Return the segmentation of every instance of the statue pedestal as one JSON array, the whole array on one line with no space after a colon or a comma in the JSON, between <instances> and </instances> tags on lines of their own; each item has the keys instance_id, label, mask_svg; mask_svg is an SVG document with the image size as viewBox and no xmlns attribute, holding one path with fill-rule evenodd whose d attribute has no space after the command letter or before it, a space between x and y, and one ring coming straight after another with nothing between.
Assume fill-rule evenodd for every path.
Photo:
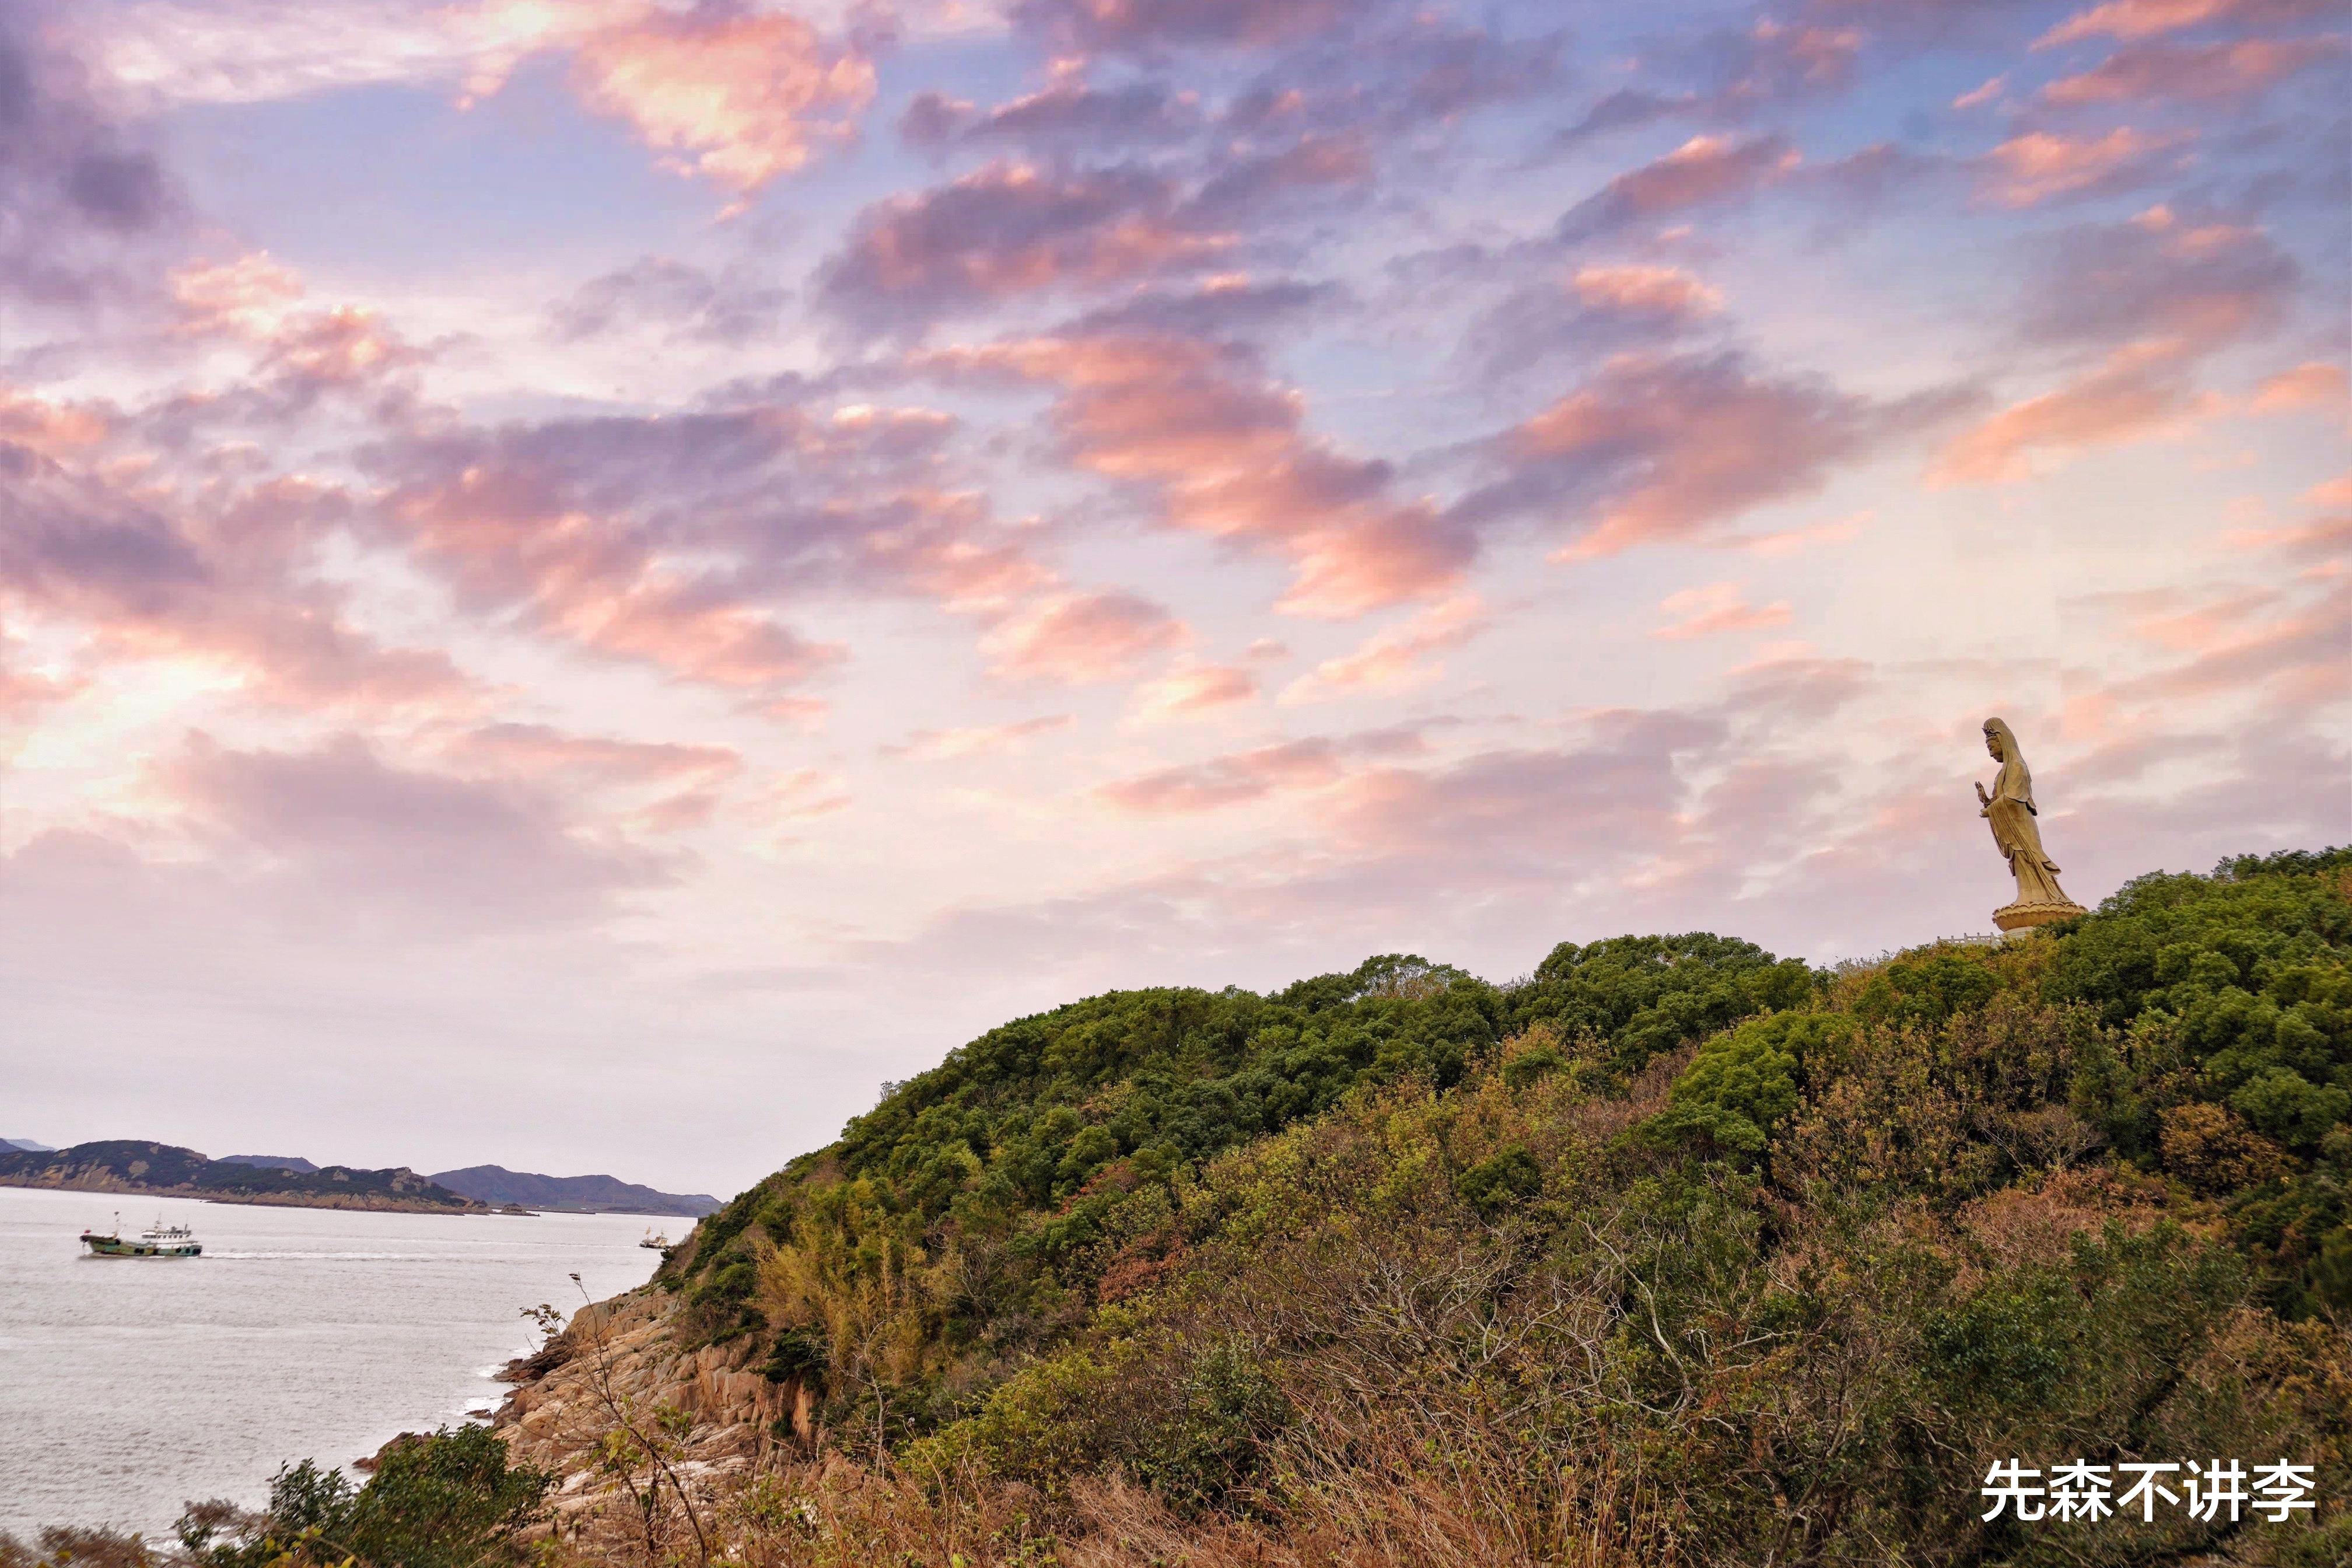
<instances>
[{"instance_id":1,"label":"statue pedestal","mask_svg":"<svg viewBox=\"0 0 2352 1568\"><path fill-rule=\"evenodd\" d=\"M1994 910L1992 917L1995 924L2004 933L2084 916L2089 912L2083 907L2070 901L2059 902L2016 902Z\"/></svg>"}]
</instances>

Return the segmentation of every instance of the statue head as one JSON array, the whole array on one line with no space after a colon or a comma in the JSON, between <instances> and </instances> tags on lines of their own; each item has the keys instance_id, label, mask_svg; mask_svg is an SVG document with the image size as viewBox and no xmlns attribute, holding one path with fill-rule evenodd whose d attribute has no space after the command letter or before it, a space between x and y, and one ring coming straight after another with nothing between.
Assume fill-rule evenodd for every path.
<instances>
[{"instance_id":1,"label":"statue head","mask_svg":"<svg viewBox=\"0 0 2352 1568\"><path fill-rule=\"evenodd\" d=\"M1996 717L1989 719L1983 724L1983 732L1989 754L1996 761L2008 762L2016 752L2013 738L2005 721Z\"/></svg>"}]
</instances>

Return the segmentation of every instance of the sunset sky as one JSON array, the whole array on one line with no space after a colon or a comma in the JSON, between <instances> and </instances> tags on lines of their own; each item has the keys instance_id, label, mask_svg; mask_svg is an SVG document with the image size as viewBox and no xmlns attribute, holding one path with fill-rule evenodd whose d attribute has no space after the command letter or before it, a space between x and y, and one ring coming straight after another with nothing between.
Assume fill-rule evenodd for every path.
<instances>
[{"instance_id":1,"label":"sunset sky","mask_svg":"<svg viewBox=\"0 0 2352 1568\"><path fill-rule=\"evenodd\" d=\"M1704 928L1819 963L1990 927L2013 889L1974 803L1990 713L2019 733L2065 888L2091 904L2138 872L2349 838L2347 50L2336 7L2295 0L1792 0L1769 6L1302 0L16 0L0 10L0 1136L129 1137L426 1170L482 1162L730 1194L991 1024L1118 985L1269 986L1403 950L1508 980L1560 941Z\"/></svg>"}]
</instances>

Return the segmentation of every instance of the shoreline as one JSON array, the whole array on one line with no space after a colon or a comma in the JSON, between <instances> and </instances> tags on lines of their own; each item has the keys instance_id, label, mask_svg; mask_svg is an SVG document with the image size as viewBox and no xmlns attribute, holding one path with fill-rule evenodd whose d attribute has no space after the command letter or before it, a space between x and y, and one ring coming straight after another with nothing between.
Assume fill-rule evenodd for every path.
<instances>
[{"instance_id":1,"label":"shoreline","mask_svg":"<svg viewBox=\"0 0 2352 1568\"><path fill-rule=\"evenodd\" d=\"M252 1206L333 1209L352 1212L385 1212L448 1215L493 1215L505 1212L471 1199L460 1205L393 1197L373 1194L242 1194L224 1189L157 1186L107 1178L83 1177L54 1182L0 1176L0 1188L141 1197L161 1197Z\"/></svg>"}]
</instances>

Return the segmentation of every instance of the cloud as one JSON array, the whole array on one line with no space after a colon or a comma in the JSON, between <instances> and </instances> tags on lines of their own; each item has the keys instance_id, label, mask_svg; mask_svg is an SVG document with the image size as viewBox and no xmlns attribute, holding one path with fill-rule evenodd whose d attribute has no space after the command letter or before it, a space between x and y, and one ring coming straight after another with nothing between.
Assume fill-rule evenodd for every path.
<instances>
[{"instance_id":1,"label":"cloud","mask_svg":"<svg viewBox=\"0 0 2352 1568\"><path fill-rule=\"evenodd\" d=\"M2299 268L2260 230L2216 219L2189 218L2157 205L2121 224L2081 226L2050 236L2029 288L2023 331L2034 344L2093 344L2107 350L2099 362L2066 384L2001 410L1950 442L1927 472L1931 486L2021 480L2082 450L2181 435L2222 406L2220 399L2197 390L2194 375L2203 360L2231 343L2271 331L2284 319L2300 278Z\"/></svg>"},{"instance_id":2,"label":"cloud","mask_svg":"<svg viewBox=\"0 0 2352 1568\"><path fill-rule=\"evenodd\" d=\"M396 0L351 0L333 7L262 0L199 6L166 3L111 7L101 20L74 22L115 80L164 103L267 101L384 81L450 87L468 104L499 92L524 62L548 53L569 55L572 86L587 109L624 121L676 172L708 179L741 197L806 164L823 146L845 142L876 89L872 62L855 46L828 44L807 23L786 12L721 1L682 7L650 0L476 0L430 7Z\"/></svg>"},{"instance_id":3,"label":"cloud","mask_svg":"<svg viewBox=\"0 0 2352 1568\"><path fill-rule=\"evenodd\" d=\"M2200 353L2269 330L2283 320L2302 275L2297 264L2260 230L2209 216L2184 216L2160 205L2120 224L2082 226L2060 231L2046 240L2028 286L2024 328L2032 342L2106 344L2162 338Z\"/></svg>"},{"instance_id":4,"label":"cloud","mask_svg":"<svg viewBox=\"0 0 2352 1568\"><path fill-rule=\"evenodd\" d=\"M1876 519L1874 510L1867 510L1822 523L1726 542L1744 551L1768 556L1792 554L1817 545L1841 543L1853 540Z\"/></svg>"},{"instance_id":5,"label":"cloud","mask_svg":"<svg viewBox=\"0 0 2352 1568\"><path fill-rule=\"evenodd\" d=\"M731 746L667 742L645 742L573 733L543 724L504 721L467 729L453 740L451 754L470 764L505 774L620 786L668 786L713 784L740 773L744 765L742 755Z\"/></svg>"},{"instance_id":6,"label":"cloud","mask_svg":"<svg viewBox=\"0 0 2352 1568\"><path fill-rule=\"evenodd\" d=\"M1687 334L1721 312L1722 293L1678 267L1644 264L1595 264L1580 267L1561 277L1513 289L1470 328L1463 339L1467 353L1491 376L1511 375L1550 362L1636 348L1654 348Z\"/></svg>"},{"instance_id":7,"label":"cloud","mask_svg":"<svg viewBox=\"0 0 2352 1568\"><path fill-rule=\"evenodd\" d=\"M1013 142L1027 149L1076 152L1156 145L1181 141L1198 133L1206 121L1197 93L1177 92L1158 82L1134 81L1102 89L1072 74L1044 88L980 113L972 106L933 90L916 96L898 123L903 138L917 146L938 147L950 143Z\"/></svg>"},{"instance_id":8,"label":"cloud","mask_svg":"<svg viewBox=\"0 0 2352 1568\"><path fill-rule=\"evenodd\" d=\"M1259 801L1277 793L1317 788L1339 782L1345 771L1340 750L1329 741L1314 740L1282 743L1220 757L1200 764L1166 768L1102 784L1094 793L1097 800L1129 816L1197 814Z\"/></svg>"},{"instance_id":9,"label":"cloud","mask_svg":"<svg viewBox=\"0 0 2352 1568\"><path fill-rule=\"evenodd\" d=\"M2063 198L2109 193L2148 182L2165 166L2167 155L2181 146L2185 137L2150 135L2120 125L2099 136L2075 136L2046 131L2021 132L1996 146L1982 159L1979 188L1987 199L2000 205L2022 209Z\"/></svg>"},{"instance_id":10,"label":"cloud","mask_svg":"<svg viewBox=\"0 0 2352 1568\"><path fill-rule=\"evenodd\" d=\"M1296 575L1279 607L1289 613L1339 617L1448 591L1475 552L1475 539L1442 522L1430 502L1395 498L1388 464L1347 457L1305 428L1303 400L1295 390L1265 377L1252 355L1237 348L1153 334L1111 334L1011 340L982 348L941 352L922 362L933 374L1013 379L1055 386L1060 394L1049 417L1069 462L1083 470L1147 493L1166 525L1287 559Z\"/></svg>"},{"instance_id":11,"label":"cloud","mask_svg":"<svg viewBox=\"0 0 2352 1568\"><path fill-rule=\"evenodd\" d=\"M921 762L943 762L991 755L1024 748L1028 742L1039 736L1068 730L1075 722L1074 715L1063 713L1040 716L1001 725L914 731L901 742L882 746L881 754Z\"/></svg>"},{"instance_id":12,"label":"cloud","mask_svg":"<svg viewBox=\"0 0 2352 1568\"><path fill-rule=\"evenodd\" d=\"M486 428L454 426L411 432L362 449L362 460L383 491L367 516L372 531L451 587L460 612L771 703L842 663L846 648L803 636L779 618L786 601L835 590L921 598L955 611L993 614L1055 583L1014 532L993 523L983 495L961 484L948 450L957 421L932 409L852 405L833 408L764 401L689 414L567 418Z\"/></svg>"},{"instance_id":13,"label":"cloud","mask_svg":"<svg viewBox=\"0 0 2352 1568\"><path fill-rule=\"evenodd\" d=\"M1748 604L1738 584L1721 582L1673 593L1663 599L1658 608L1668 620L1650 632L1653 637L1676 641L1730 632L1757 630L1788 625L1792 612L1787 600L1759 606Z\"/></svg>"},{"instance_id":14,"label":"cloud","mask_svg":"<svg viewBox=\"0 0 2352 1568\"><path fill-rule=\"evenodd\" d=\"M9 497L8 527L0 528L0 605L26 616L79 628L102 658L178 661L237 682L252 700L275 706L463 711L475 700L469 683L439 650L387 647L348 624L345 590L302 579L297 565L320 500L316 492L283 484L250 494L227 514L195 511L178 516L42 456L27 446L0 443L0 486Z\"/></svg>"},{"instance_id":15,"label":"cloud","mask_svg":"<svg viewBox=\"0 0 2352 1568\"><path fill-rule=\"evenodd\" d=\"M2249 406L2250 411L2260 414L2287 413L2345 404L2347 397L2347 374L2343 365L2323 362L2310 362L2268 377L2260 384Z\"/></svg>"},{"instance_id":16,"label":"cloud","mask_svg":"<svg viewBox=\"0 0 2352 1568\"><path fill-rule=\"evenodd\" d=\"M1182 645L1190 637L1186 627L1160 605L1139 595L1121 591L1051 594L1008 615L983 637L982 647L993 675L1011 679L1046 679L1070 685L1121 679L1149 654Z\"/></svg>"},{"instance_id":17,"label":"cloud","mask_svg":"<svg viewBox=\"0 0 2352 1568\"><path fill-rule=\"evenodd\" d=\"M181 200L160 163L102 109L81 63L63 50L37 11L20 6L0 11L0 294L43 305L86 303L99 295L126 292L133 282L122 268L138 241L162 228Z\"/></svg>"},{"instance_id":18,"label":"cloud","mask_svg":"<svg viewBox=\"0 0 2352 1568\"><path fill-rule=\"evenodd\" d=\"M1926 478L1931 487L2015 481L2029 478L2049 463L2084 450L2180 434L2218 405L2215 400L2197 395L2189 384L2184 358L2176 346L2159 342L2119 348L2094 371L2064 387L2012 405L1951 440L1930 468Z\"/></svg>"},{"instance_id":19,"label":"cloud","mask_svg":"<svg viewBox=\"0 0 2352 1568\"><path fill-rule=\"evenodd\" d=\"M1816 492L1833 468L1951 412L1957 395L1937 394L1890 403L1872 402L1815 379L1768 376L1737 353L1710 355L1623 355L1612 360L1587 384L1486 444L1488 459L1503 475L1457 503L1455 515L1477 524L1519 516L1578 536L1568 552L1580 556L1608 554L1634 544L1706 537L1753 507Z\"/></svg>"},{"instance_id":20,"label":"cloud","mask_svg":"<svg viewBox=\"0 0 2352 1568\"><path fill-rule=\"evenodd\" d=\"M224 263L202 259L183 264L170 273L167 287L182 315L173 331L189 335L227 333L264 342L275 339L307 292L306 286L299 272L271 258L266 251L243 253Z\"/></svg>"},{"instance_id":21,"label":"cloud","mask_svg":"<svg viewBox=\"0 0 2352 1568\"><path fill-rule=\"evenodd\" d=\"M1373 10L1378 0L1015 0L1011 10L1020 25L1083 48L1139 51L1165 47L1261 47L1292 42L1332 28L1351 16Z\"/></svg>"},{"instance_id":22,"label":"cloud","mask_svg":"<svg viewBox=\"0 0 2352 1568\"><path fill-rule=\"evenodd\" d=\"M1727 734L1720 722L1686 714L1612 712L1592 716L1574 741L1559 751L1514 750L1485 752L1437 769L1379 768L1356 775L1329 807L1335 842L1348 854L1372 858L1390 877L1446 866L1451 879L1475 876L1491 893L1531 882L1607 879L1671 851L1687 833L1681 820L1687 791L1677 767L1678 755L1719 747Z\"/></svg>"},{"instance_id":23,"label":"cloud","mask_svg":"<svg viewBox=\"0 0 2352 1568\"><path fill-rule=\"evenodd\" d=\"M239 751L198 734L154 767L152 785L176 808L214 859L262 880L268 900L294 918L320 921L335 929L397 930L411 937L429 924L456 938L516 925L586 924L607 913L620 895L661 885L674 875L672 861L625 845L596 842L564 821L548 797L515 785L415 770L385 761L365 740L347 734L309 751Z\"/></svg>"},{"instance_id":24,"label":"cloud","mask_svg":"<svg viewBox=\"0 0 2352 1568\"><path fill-rule=\"evenodd\" d=\"M1976 88L1957 96L1951 101L1950 107L1956 110L1966 110L1979 107L2000 97L2007 87L2007 75L1998 75L1988 79Z\"/></svg>"},{"instance_id":25,"label":"cloud","mask_svg":"<svg viewBox=\"0 0 2352 1568\"><path fill-rule=\"evenodd\" d=\"M1801 157L1784 137L1768 133L1741 141L1713 135L1696 136L1664 156L1610 181L1601 192L1574 206L1559 221L1558 237L1571 242L1592 238L1643 220L1741 199L1796 170Z\"/></svg>"},{"instance_id":26,"label":"cloud","mask_svg":"<svg viewBox=\"0 0 2352 1568\"><path fill-rule=\"evenodd\" d=\"M1132 694L1130 714L1136 722L1146 724L1192 718L1255 700L1259 690L1257 677L1247 669L1230 665L1182 663L1163 675L1138 686Z\"/></svg>"},{"instance_id":27,"label":"cloud","mask_svg":"<svg viewBox=\"0 0 2352 1568\"><path fill-rule=\"evenodd\" d=\"M746 195L805 164L822 143L845 142L876 89L872 63L853 50L828 47L809 25L786 12L741 13L719 5L681 13L648 8L623 24L595 30L583 38L573 58L573 76L582 98L592 109L626 120L646 144L669 155L669 166Z\"/></svg>"},{"instance_id":28,"label":"cloud","mask_svg":"<svg viewBox=\"0 0 2352 1568\"><path fill-rule=\"evenodd\" d=\"M2352 581L2344 581L2293 613L2231 616L2226 610L2184 628L2193 657L2180 664L2113 683L2112 693L2126 700L2172 701L2228 696L2247 700L2266 689L2273 699L2298 707L2340 700L2352 664Z\"/></svg>"},{"instance_id":29,"label":"cloud","mask_svg":"<svg viewBox=\"0 0 2352 1568\"><path fill-rule=\"evenodd\" d=\"M2100 37L2136 40L2221 21L2268 23L2293 21L2325 12L2325 0L2107 0L2053 26L2032 46L2039 50Z\"/></svg>"},{"instance_id":30,"label":"cloud","mask_svg":"<svg viewBox=\"0 0 2352 1568\"><path fill-rule=\"evenodd\" d=\"M2207 102L2250 98L2302 71L2345 56L2341 39L2315 37L2286 40L2244 39L2190 46L2155 44L2122 48L2093 69L2051 82L2038 95L2044 102L2063 107L2164 100Z\"/></svg>"},{"instance_id":31,"label":"cloud","mask_svg":"<svg viewBox=\"0 0 2352 1568\"><path fill-rule=\"evenodd\" d=\"M627 267L590 279L551 310L552 323L559 336L574 341L641 328L652 328L666 336L713 343L736 343L773 334L791 291L761 279L748 268L735 267L714 272L669 258L646 257Z\"/></svg>"},{"instance_id":32,"label":"cloud","mask_svg":"<svg viewBox=\"0 0 2352 1568\"><path fill-rule=\"evenodd\" d=\"M1336 738L1316 738L1276 743L1217 756L1197 763L1171 766L1112 781L1096 788L1093 798L1122 816L1139 816L1196 815L1263 801L1280 795L1322 790L1349 779L1367 761L1418 754L1427 749L1417 730L1399 726Z\"/></svg>"},{"instance_id":33,"label":"cloud","mask_svg":"<svg viewBox=\"0 0 2352 1568\"><path fill-rule=\"evenodd\" d=\"M932 321L1013 296L1069 284L1101 286L1205 263L1231 246L1233 237L1192 230L1179 217L1174 186L1159 175L1132 167L1060 175L1019 163L994 163L942 187L890 199L866 210L853 226L848 245L819 270L818 296L830 309L864 331L913 332Z\"/></svg>"},{"instance_id":34,"label":"cloud","mask_svg":"<svg viewBox=\"0 0 2352 1568\"><path fill-rule=\"evenodd\" d=\"M1595 266L1580 267L1570 279L1570 287L1580 300L1592 310L1643 318L1679 321L1713 314L1721 309L1721 293L1679 268L1648 265Z\"/></svg>"},{"instance_id":35,"label":"cloud","mask_svg":"<svg viewBox=\"0 0 2352 1568\"><path fill-rule=\"evenodd\" d=\"M1404 622L1375 634L1354 652L1323 662L1286 687L1279 700L1286 705L1357 695L1391 693L1424 687L1444 674L1444 662L1433 657L1461 647L1493 626L1493 619L1477 595L1464 593L1429 606Z\"/></svg>"}]
</instances>

